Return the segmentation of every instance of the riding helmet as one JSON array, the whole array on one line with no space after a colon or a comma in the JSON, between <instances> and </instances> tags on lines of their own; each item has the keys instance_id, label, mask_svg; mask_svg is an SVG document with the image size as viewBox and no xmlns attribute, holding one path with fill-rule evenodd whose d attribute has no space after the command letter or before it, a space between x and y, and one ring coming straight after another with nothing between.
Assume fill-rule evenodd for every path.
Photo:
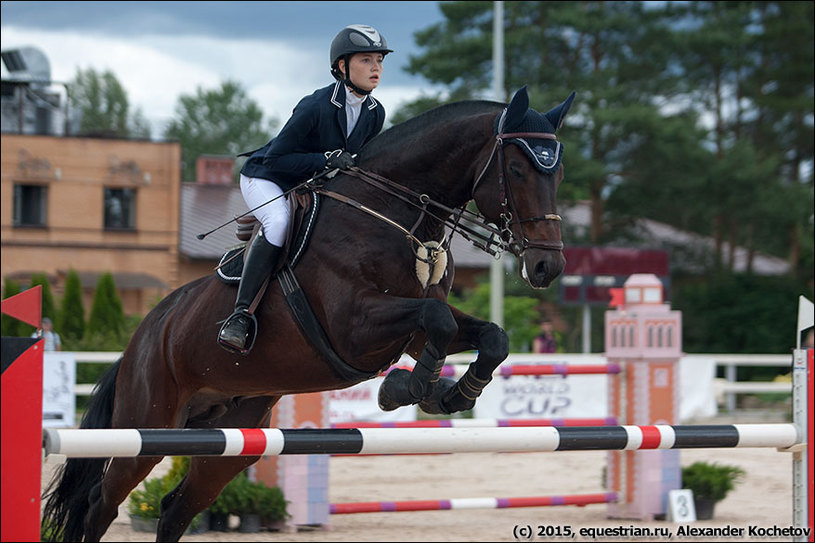
<instances>
[{"instance_id":1,"label":"riding helmet","mask_svg":"<svg viewBox=\"0 0 815 543\"><path fill-rule=\"evenodd\" d=\"M338 68L338 61L353 53L378 52L384 56L393 51L389 48L386 39L372 26L355 24L347 26L339 32L332 42L330 50L331 73L337 80L343 80L342 74Z\"/></svg>"}]
</instances>

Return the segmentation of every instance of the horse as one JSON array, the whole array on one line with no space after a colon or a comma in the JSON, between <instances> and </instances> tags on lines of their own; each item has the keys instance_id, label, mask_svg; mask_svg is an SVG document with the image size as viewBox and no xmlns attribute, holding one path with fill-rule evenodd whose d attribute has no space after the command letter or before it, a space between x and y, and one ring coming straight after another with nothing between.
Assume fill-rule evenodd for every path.
<instances>
[{"instance_id":1,"label":"horse","mask_svg":"<svg viewBox=\"0 0 815 543\"><path fill-rule=\"evenodd\" d=\"M313 345L286 307L283 287L271 282L254 310L260 327L253 349L243 357L215 346L220 320L231 313L236 290L212 275L196 279L172 291L148 313L134 333L122 355L97 384L80 428L268 428L272 407L283 395L345 388L384 372L406 352L417 361L412 371L393 367L380 386L379 405L384 410L415 404L429 413L452 413L472 408L497 367L508 355L508 338L500 326L469 316L446 303L454 276L453 258L442 259L452 234L459 233L489 252L508 250L517 258L520 276L533 288L545 288L563 272L565 262L555 193L563 178L562 145L555 137L576 93L544 115L530 108L526 86L516 92L509 104L474 100L443 105L380 133L360 151L356 166L306 186L303 191L323 195L308 245L296 266L297 279L333 353L346 364L344 369L328 363L324 352ZM43 531L68 541L99 541L117 515L117 508L162 457L69 459L56 474L44 496ZM208 507L232 478L259 459L255 457L193 457L185 478L162 499L156 541L178 541L196 514ZM477 350L477 357L458 381L439 377L446 354ZM423 280L417 276L417 264L435 267ZM473 200L479 213L466 209Z\"/></svg>"}]
</instances>

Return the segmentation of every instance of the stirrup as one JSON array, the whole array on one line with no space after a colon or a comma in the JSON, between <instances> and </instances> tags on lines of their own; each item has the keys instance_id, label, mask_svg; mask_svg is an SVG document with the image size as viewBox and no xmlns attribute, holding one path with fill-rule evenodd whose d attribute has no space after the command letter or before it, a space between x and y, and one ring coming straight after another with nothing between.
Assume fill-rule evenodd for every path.
<instances>
[{"instance_id":1,"label":"stirrup","mask_svg":"<svg viewBox=\"0 0 815 543\"><path fill-rule=\"evenodd\" d=\"M258 326L257 319L254 314L250 314L245 310L236 310L225 320L218 334L218 344L228 351L236 354L245 355L249 353L253 347L256 339ZM245 317L250 320L249 325L244 332L244 344L242 348L234 345L226 341L222 338L222 332L238 317ZM245 345L249 340L249 346Z\"/></svg>"}]
</instances>

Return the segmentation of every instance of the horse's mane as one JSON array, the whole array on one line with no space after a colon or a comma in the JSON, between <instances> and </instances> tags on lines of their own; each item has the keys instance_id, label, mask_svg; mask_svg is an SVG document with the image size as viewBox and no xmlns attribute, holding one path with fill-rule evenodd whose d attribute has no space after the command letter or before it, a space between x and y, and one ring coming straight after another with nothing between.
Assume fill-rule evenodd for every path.
<instances>
[{"instance_id":1,"label":"horse's mane","mask_svg":"<svg viewBox=\"0 0 815 543\"><path fill-rule=\"evenodd\" d=\"M426 132L431 127L462 117L500 111L506 105L497 102L485 101L461 101L442 105L434 108L394 126L379 134L363 147L360 153L360 159L364 159L378 154L387 149L399 148L399 144Z\"/></svg>"}]
</instances>

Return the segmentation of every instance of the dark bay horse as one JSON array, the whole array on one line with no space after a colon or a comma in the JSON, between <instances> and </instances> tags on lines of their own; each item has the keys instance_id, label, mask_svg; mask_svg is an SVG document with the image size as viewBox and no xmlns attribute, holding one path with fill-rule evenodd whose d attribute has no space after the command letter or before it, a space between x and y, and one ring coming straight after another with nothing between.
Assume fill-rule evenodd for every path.
<instances>
[{"instance_id":1,"label":"dark bay horse","mask_svg":"<svg viewBox=\"0 0 815 543\"><path fill-rule=\"evenodd\" d=\"M167 296L143 320L117 364L99 381L80 427L84 428L244 428L268 426L272 407L283 395L343 388L384 371L405 351L418 361L412 371L401 369L390 372L380 388L379 405L386 410L413 403L432 413L449 413L469 409L508 353L508 340L502 328L463 313L445 303L454 276L451 257L438 284L426 284L416 277L417 255L426 254L415 242L448 245L448 228L473 233L460 227L467 203L474 200L483 217L480 229L495 232L494 241L518 257L520 275L533 287L546 288L565 267L555 192L563 177L562 146L555 138L575 94L544 115L531 109L525 87L516 93L509 105L473 100L442 106L383 132L363 149L358 158L359 169L341 173L315 190L325 193L309 245L295 269L300 284L335 353L364 377L352 378L333 369L305 337L285 303L280 285L272 281L256 311L260 328L254 349L245 357L226 352L215 343L221 320L231 313L235 290L212 275L185 284ZM69 459L54 479L45 498L43 528L67 541L99 541L117 515L117 507L162 458L141 457L107 459ZM193 457L188 474L162 501L157 541L177 541L195 516L213 502L227 482L259 457ZM438 377L446 354L477 349L478 356L458 382Z\"/></svg>"}]
</instances>

